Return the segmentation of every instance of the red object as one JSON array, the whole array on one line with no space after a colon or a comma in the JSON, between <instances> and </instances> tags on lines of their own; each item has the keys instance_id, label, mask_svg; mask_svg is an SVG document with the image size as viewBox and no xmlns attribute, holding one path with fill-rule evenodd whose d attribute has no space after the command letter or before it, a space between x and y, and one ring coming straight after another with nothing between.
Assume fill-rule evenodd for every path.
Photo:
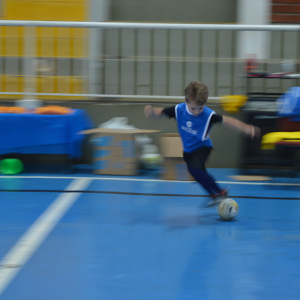
<instances>
[{"instance_id":1,"label":"red object","mask_svg":"<svg viewBox=\"0 0 300 300\"><path fill-rule=\"evenodd\" d=\"M252 72L257 68L256 61L254 57L250 57L246 59L246 72L248 73Z\"/></svg>"},{"instance_id":2,"label":"red object","mask_svg":"<svg viewBox=\"0 0 300 300\"><path fill-rule=\"evenodd\" d=\"M278 131L283 132L289 132L300 131L300 121L291 121L291 118L287 117L282 118L278 119Z\"/></svg>"}]
</instances>

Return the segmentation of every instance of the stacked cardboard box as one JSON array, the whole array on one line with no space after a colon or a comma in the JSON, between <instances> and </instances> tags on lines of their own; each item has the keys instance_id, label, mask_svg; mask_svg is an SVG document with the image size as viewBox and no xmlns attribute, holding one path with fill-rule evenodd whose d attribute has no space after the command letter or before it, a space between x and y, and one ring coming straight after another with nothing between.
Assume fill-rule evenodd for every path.
<instances>
[{"instance_id":1,"label":"stacked cardboard box","mask_svg":"<svg viewBox=\"0 0 300 300\"><path fill-rule=\"evenodd\" d=\"M80 133L85 134L92 134L93 144L93 168L95 174L116 175L137 175L139 167L139 148L135 140L136 134L142 134L160 132L156 130L126 129L122 130L116 129L97 128L95 129L87 130Z\"/></svg>"},{"instance_id":2,"label":"stacked cardboard box","mask_svg":"<svg viewBox=\"0 0 300 300\"><path fill-rule=\"evenodd\" d=\"M164 158L164 165L165 169L163 175L163 179L168 180L191 181L195 179L189 174L186 164L183 159L183 151L182 142L179 134L170 133L168 134L162 134L160 138L160 147L161 153Z\"/></svg>"}]
</instances>

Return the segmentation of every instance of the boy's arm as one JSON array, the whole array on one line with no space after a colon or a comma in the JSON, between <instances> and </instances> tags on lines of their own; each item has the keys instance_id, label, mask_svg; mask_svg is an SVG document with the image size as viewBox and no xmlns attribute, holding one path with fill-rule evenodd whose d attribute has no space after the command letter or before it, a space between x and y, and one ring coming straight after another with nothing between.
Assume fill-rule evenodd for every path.
<instances>
[{"instance_id":1,"label":"boy's arm","mask_svg":"<svg viewBox=\"0 0 300 300\"><path fill-rule=\"evenodd\" d=\"M144 109L144 112L147 118L160 117L164 116L164 114L162 114L162 112L164 108L160 107L155 107L154 109L151 105L147 105Z\"/></svg>"},{"instance_id":2,"label":"boy's arm","mask_svg":"<svg viewBox=\"0 0 300 300\"><path fill-rule=\"evenodd\" d=\"M225 116L223 116L223 125L236 130L241 131L252 138L257 137L255 138L259 138L261 133L261 132L260 128L257 127L250 124L247 124L236 119L231 117Z\"/></svg>"}]
</instances>

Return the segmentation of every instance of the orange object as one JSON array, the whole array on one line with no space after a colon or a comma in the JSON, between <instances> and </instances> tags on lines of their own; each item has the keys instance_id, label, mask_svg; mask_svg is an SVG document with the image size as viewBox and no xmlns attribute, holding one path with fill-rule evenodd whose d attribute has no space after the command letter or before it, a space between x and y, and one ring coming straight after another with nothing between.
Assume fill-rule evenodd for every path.
<instances>
[{"instance_id":1,"label":"orange object","mask_svg":"<svg viewBox=\"0 0 300 300\"><path fill-rule=\"evenodd\" d=\"M0 113L7 113L20 114L29 112L24 108L22 107L6 107L0 106Z\"/></svg>"},{"instance_id":2,"label":"orange object","mask_svg":"<svg viewBox=\"0 0 300 300\"><path fill-rule=\"evenodd\" d=\"M58 106L44 106L46 107L41 107L36 109L35 112L36 114L45 115L65 115L70 114L74 111L71 109L66 107Z\"/></svg>"},{"instance_id":3,"label":"orange object","mask_svg":"<svg viewBox=\"0 0 300 300\"><path fill-rule=\"evenodd\" d=\"M246 64L245 68L247 73L253 72L258 68L256 59L255 55L249 55L246 60Z\"/></svg>"}]
</instances>

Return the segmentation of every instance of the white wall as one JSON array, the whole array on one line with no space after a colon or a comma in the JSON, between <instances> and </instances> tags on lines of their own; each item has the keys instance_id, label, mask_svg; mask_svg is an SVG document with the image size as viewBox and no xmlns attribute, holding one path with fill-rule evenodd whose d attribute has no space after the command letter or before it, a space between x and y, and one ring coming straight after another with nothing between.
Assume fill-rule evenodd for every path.
<instances>
[{"instance_id":1,"label":"white wall","mask_svg":"<svg viewBox=\"0 0 300 300\"><path fill-rule=\"evenodd\" d=\"M237 21L239 24L256 25L265 25L270 24L271 8L271 0L239 0L237 4ZM268 32L240 32L238 36L238 57L243 59L250 55L254 55L258 59L265 59L269 58L269 41L270 41Z\"/></svg>"}]
</instances>

